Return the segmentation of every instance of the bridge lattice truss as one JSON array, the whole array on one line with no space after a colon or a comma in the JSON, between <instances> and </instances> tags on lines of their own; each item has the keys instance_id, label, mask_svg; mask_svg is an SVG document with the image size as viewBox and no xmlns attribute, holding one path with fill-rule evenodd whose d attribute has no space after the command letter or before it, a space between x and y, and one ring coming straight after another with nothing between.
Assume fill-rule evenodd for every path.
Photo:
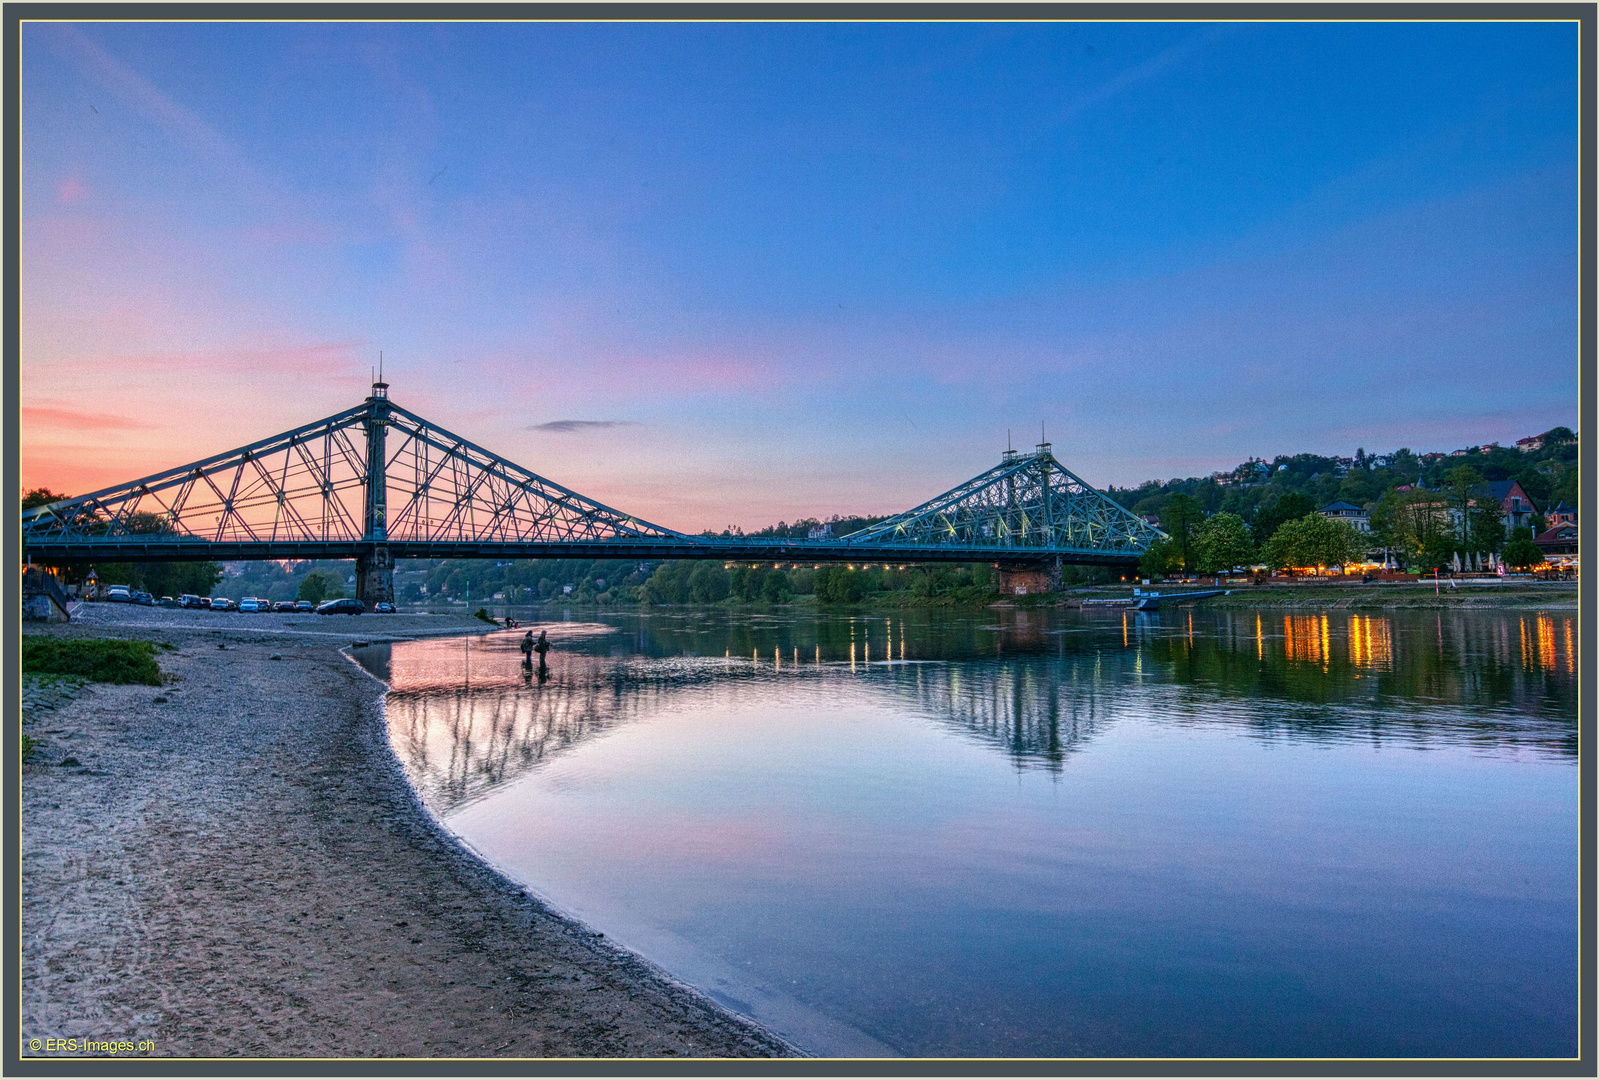
<instances>
[{"instance_id":1,"label":"bridge lattice truss","mask_svg":"<svg viewBox=\"0 0 1600 1080\"><path fill-rule=\"evenodd\" d=\"M331 557L360 557L382 546L392 557L557 556L889 561L1059 558L1066 562L1134 562L1159 533L1063 468L1045 446L1029 457L1009 452L1001 465L926 504L849 536L815 541L683 534L615 510L523 468L390 402L383 383L364 404L291 431L126 484L29 510L21 518L26 549L40 561Z\"/></svg>"},{"instance_id":2,"label":"bridge lattice truss","mask_svg":"<svg viewBox=\"0 0 1600 1080\"><path fill-rule=\"evenodd\" d=\"M1037 552L1094 552L1140 557L1162 533L1070 472L1055 459L1048 444L1043 442L1032 456L1008 450L998 466L915 508L848 536L852 543L958 547L987 550L1002 558L1011 552L1023 556Z\"/></svg>"}]
</instances>

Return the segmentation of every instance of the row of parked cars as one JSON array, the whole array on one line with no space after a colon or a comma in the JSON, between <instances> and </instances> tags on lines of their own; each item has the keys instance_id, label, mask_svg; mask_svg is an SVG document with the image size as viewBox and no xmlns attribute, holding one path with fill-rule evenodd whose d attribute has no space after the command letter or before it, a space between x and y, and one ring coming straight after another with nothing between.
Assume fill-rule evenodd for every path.
<instances>
[{"instance_id":1,"label":"row of parked cars","mask_svg":"<svg viewBox=\"0 0 1600 1080\"><path fill-rule=\"evenodd\" d=\"M245 597L236 602L228 597L209 597L187 594L177 598L164 596L157 600L148 592L132 589L128 586L114 585L108 588L105 598L108 602L121 602L170 608L185 608L217 611L337 614L361 614L367 609L362 601L352 598L332 599L315 605L309 600L273 602L262 598ZM396 609L392 603L380 602L373 607L374 613L394 613Z\"/></svg>"}]
</instances>

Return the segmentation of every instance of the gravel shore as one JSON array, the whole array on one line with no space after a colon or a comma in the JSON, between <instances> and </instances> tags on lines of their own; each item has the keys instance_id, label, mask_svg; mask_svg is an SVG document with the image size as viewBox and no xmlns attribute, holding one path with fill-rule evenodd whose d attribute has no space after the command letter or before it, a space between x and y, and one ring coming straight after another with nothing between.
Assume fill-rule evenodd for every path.
<instances>
[{"instance_id":1,"label":"gravel shore","mask_svg":"<svg viewBox=\"0 0 1600 1080\"><path fill-rule=\"evenodd\" d=\"M162 688L24 680L23 729L40 743L22 774L22 1055L60 1056L29 1047L34 1039L152 1040L158 1057L736 1057L793 1055L792 1048L539 903L492 872L439 830L417 802L389 748L381 719L381 687L338 652L345 644L469 630L461 617L237 615L91 604L71 623L26 632L143 638L168 645L159 662L172 681Z\"/></svg>"}]
</instances>

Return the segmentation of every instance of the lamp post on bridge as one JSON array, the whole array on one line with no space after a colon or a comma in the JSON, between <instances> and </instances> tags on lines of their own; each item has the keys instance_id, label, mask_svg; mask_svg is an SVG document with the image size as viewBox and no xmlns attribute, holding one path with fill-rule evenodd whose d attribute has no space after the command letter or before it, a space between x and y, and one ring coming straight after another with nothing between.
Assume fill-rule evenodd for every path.
<instances>
[{"instance_id":1,"label":"lamp post on bridge","mask_svg":"<svg viewBox=\"0 0 1600 1080\"><path fill-rule=\"evenodd\" d=\"M386 522L386 432L389 422L388 383L375 381L367 402L368 414L364 422L367 437L363 537L363 552L357 556L357 597L370 608L380 602L394 603L394 564L387 545Z\"/></svg>"}]
</instances>

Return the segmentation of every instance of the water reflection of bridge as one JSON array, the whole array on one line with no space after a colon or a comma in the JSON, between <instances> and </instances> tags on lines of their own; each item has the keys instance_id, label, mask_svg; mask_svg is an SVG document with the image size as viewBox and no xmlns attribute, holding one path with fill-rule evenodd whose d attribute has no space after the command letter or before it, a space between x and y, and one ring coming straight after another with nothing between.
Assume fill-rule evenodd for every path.
<instances>
[{"instance_id":1,"label":"water reflection of bridge","mask_svg":"<svg viewBox=\"0 0 1600 1080\"><path fill-rule=\"evenodd\" d=\"M683 689L723 681L736 672L749 676L749 664L730 665L725 659L688 657L666 660L588 655L575 652L552 654L549 677L542 681L521 664L513 638L478 644L476 669L466 657L472 648L452 643L450 648L464 652L460 665L441 664L439 656L419 657L396 668L385 704L391 744L427 803L443 811L472 800L547 760L618 725L653 716L670 706Z\"/></svg>"},{"instance_id":2,"label":"water reflection of bridge","mask_svg":"<svg viewBox=\"0 0 1600 1080\"><path fill-rule=\"evenodd\" d=\"M471 801L560 754L619 725L646 719L682 704L684 690L750 684L772 676L773 659L609 657L561 653L543 685L501 658L480 657L469 683L464 662L454 677L433 667L428 677L397 671L386 704L390 739L398 756L428 804L445 811ZM1060 770L1067 756L1104 726L1106 688L1099 685L1097 660L1078 663L988 662L976 664L920 664L859 669L855 689L883 689L909 702L914 711L1008 755L1019 766ZM782 673L815 686L817 678L842 679L850 671L845 665L791 666L785 657Z\"/></svg>"},{"instance_id":3,"label":"water reflection of bridge","mask_svg":"<svg viewBox=\"0 0 1600 1080\"><path fill-rule=\"evenodd\" d=\"M1076 656L1067 661L1005 660L963 664L912 665L893 669L892 685L921 714L1007 754L1017 766L1060 771L1068 755L1106 726L1116 687L1101 684L1102 660L1100 656Z\"/></svg>"},{"instance_id":4,"label":"water reflection of bridge","mask_svg":"<svg viewBox=\"0 0 1600 1080\"><path fill-rule=\"evenodd\" d=\"M1064 632L1038 621L999 628L992 646L961 636L923 640L924 650L961 659L917 662L915 640L908 663L904 622L838 627L838 641L806 640L819 628L794 625L684 631L640 626L627 635L605 625L551 624L562 646L552 657L552 676L543 685L521 668L514 635L407 643L404 662L391 672L387 714L396 751L431 805L448 810L614 727L706 700L684 693L697 689L735 692L741 683L764 695L814 692L820 710L844 694L887 700L1005 755L1018 767L1062 771L1069 755L1131 711L1178 725L1232 723L1267 738L1455 743L1576 755L1576 630L1572 614L1433 613L1399 616L1353 612L1226 612L1093 621ZM710 650L714 655L659 655Z\"/></svg>"}]
</instances>

